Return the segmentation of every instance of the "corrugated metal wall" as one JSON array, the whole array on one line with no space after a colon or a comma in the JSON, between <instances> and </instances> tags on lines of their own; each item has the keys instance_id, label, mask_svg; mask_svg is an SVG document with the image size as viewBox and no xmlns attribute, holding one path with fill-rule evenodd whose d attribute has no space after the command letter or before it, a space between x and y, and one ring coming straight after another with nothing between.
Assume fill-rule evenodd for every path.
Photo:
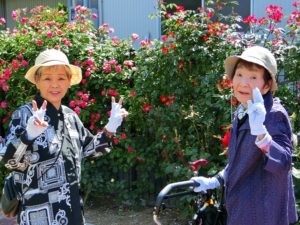
<instances>
[{"instance_id":1,"label":"corrugated metal wall","mask_svg":"<svg viewBox=\"0 0 300 225\"><path fill-rule=\"evenodd\" d=\"M153 39L154 38L158 38L160 35L160 20L158 19L153 20L149 18L149 15L155 13L157 8L157 0L102 0L100 6L100 12L102 20L101 22L107 23L115 29L115 35L121 38L127 38L130 34L135 33L139 34L141 39L144 39L145 37Z\"/></svg>"},{"instance_id":2,"label":"corrugated metal wall","mask_svg":"<svg viewBox=\"0 0 300 225\"><path fill-rule=\"evenodd\" d=\"M47 6L54 7L58 6L58 3L60 3L66 6L68 6L68 0L32 0L28 1L20 0L6 0L6 9L5 13L7 17L7 27L14 27L14 23L15 24L11 17L11 12L16 9L22 8L26 8L29 10L36 7L37 6L42 5Z\"/></svg>"}]
</instances>

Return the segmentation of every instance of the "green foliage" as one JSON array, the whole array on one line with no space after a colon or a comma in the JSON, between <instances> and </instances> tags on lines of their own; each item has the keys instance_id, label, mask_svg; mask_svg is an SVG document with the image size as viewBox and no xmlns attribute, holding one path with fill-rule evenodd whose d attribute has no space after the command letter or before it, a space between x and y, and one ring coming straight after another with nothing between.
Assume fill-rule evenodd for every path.
<instances>
[{"instance_id":1,"label":"green foliage","mask_svg":"<svg viewBox=\"0 0 300 225\"><path fill-rule=\"evenodd\" d=\"M27 102L31 101L36 92L36 88L31 83L24 79L24 75L29 68L34 65L34 60L41 51L47 48L53 48L60 49L68 55L70 63L78 65L82 68L83 79L80 85L72 87L64 100L64 104L68 105L78 113L86 126L94 133L102 129L107 122L112 96L120 97L122 94L127 100L132 84L131 74L135 71L135 66L132 60L134 53L132 46L133 40L118 40L110 37L112 29L105 23L97 29L91 23L89 11L84 7L76 7L76 15L73 22L68 22L68 15L63 11L41 6L31 9L30 14L24 10L18 10L14 11L17 28L12 31L3 31L0 35L0 57L1 101L0 116L3 128L7 129L11 113L18 107ZM117 138L121 139L119 145L115 146L115 150L110 156L84 162L82 185L84 190L95 192L100 189L107 192L113 190L106 183L120 171L130 169L130 162L126 157L128 153L124 146L126 141L122 144L121 133ZM101 173L102 168L106 168L105 172Z\"/></svg>"},{"instance_id":2,"label":"green foliage","mask_svg":"<svg viewBox=\"0 0 300 225\"><path fill-rule=\"evenodd\" d=\"M136 61L138 69L134 76L136 96L140 103L132 106L131 111L135 119L134 128L140 128L136 132L136 143L144 162L137 167L150 168L158 173L144 174L150 178L158 175L170 181L190 179L191 174L188 163L199 158L207 158L212 161L206 174L211 175L216 172L218 167L224 165L225 157L219 155L221 148L219 140L215 139L213 135L223 135L222 127L229 124L231 120L231 105L229 88L220 84L224 80L222 74L224 73L222 63L232 45L225 40L231 31L227 25L209 19L206 12L198 13L190 11L178 11L164 21L165 33L161 41L146 42L144 46L138 50Z\"/></svg>"},{"instance_id":3,"label":"green foliage","mask_svg":"<svg viewBox=\"0 0 300 225\"><path fill-rule=\"evenodd\" d=\"M235 15L223 15L219 13L224 5L219 1L208 1L207 8L196 11L187 11L173 4L173 14L166 12L170 6L161 5L160 16L164 18L163 22L164 34L160 40L142 40L139 50L133 50L132 44L136 37L120 40L111 36L111 30L106 23L97 29L93 27L88 10L83 7L76 7L76 14L73 22L68 22L68 16L65 12L50 8L38 7L31 11L30 15L25 12L16 11L17 29L13 31L0 33L0 95L1 99L0 116L3 128L7 128L10 115L17 107L32 99L36 91L34 87L24 79L24 74L34 64L34 60L39 52L47 48L59 48L68 55L71 63L79 65L83 71L83 79L80 85L71 88L63 102L76 111L88 129L94 133L102 129L107 121L111 96L124 96L125 100L124 106L130 113L114 140L114 150L105 157L84 160L83 165L82 189L87 193L100 194L106 193L114 194L121 200L137 201L157 194L164 185L171 182L189 179L192 175L188 162L201 158L207 159L209 164L200 168L200 174L207 176L213 175L226 164L226 155L220 153L224 150L220 140L230 125L233 112L236 106L236 99L232 96L230 83L224 75L223 62L227 56L240 52L249 45L256 44L264 45L272 50L277 57L280 74L284 73L287 79L284 83L279 80L279 89L276 93L287 107L293 119L294 133L300 132L299 101L299 55L298 24L291 20L288 24L286 33L282 31L274 14L279 12L273 8L263 22L249 18L243 20L256 32L242 33L239 30L240 17Z\"/></svg>"}]
</instances>

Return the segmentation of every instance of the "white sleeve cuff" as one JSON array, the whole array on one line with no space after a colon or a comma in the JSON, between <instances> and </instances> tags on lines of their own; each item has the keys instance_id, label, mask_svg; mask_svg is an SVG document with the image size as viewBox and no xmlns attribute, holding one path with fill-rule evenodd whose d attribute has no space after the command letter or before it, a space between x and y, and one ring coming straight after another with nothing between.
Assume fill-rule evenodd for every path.
<instances>
[{"instance_id":1,"label":"white sleeve cuff","mask_svg":"<svg viewBox=\"0 0 300 225\"><path fill-rule=\"evenodd\" d=\"M257 138L255 142L255 143L259 149L260 148L266 155L269 151L269 149L271 144L272 138L268 132L267 132L264 138L260 140Z\"/></svg>"},{"instance_id":2,"label":"white sleeve cuff","mask_svg":"<svg viewBox=\"0 0 300 225\"><path fill-rule=\"evenodd\" d=\"M225 170L224 168L223 170L221 170L218 174L223 178L224 178L224 174Z\"/></svg>"}]
</instances>

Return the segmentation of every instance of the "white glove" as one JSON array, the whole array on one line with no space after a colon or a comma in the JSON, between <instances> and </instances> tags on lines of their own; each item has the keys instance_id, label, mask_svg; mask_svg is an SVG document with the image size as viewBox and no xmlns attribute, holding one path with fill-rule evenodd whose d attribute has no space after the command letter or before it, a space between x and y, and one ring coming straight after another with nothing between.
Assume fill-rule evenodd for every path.
<instances>
[{"instance_id":1,"label":"white glove","mask_svg":"<svg viewBox=\"0 0 300 225\"><path fill-rule=\"evenodd\" d=\"M206 190L210 189L214 189L220 186L220 183L216 177L207 178L202 176L198 176L200 177L193 177L190 179L199 184L199 186L198 187L194 187L194 192L206 192Z\"/></svg>"},{"instance_id":2,"label":"white glove","mask_svg":"<svg viewBox=\"0 0 300 225\"><path fill-rule=\"evenodd\" d=\"M256 89L253 89L253 103L251 99L247 101L248 107L247 112L249 116L249 123L252 136L253 135L259 135L266 134L267 132L266 128L263 124L265 120L266 112L265 106L264 105L264 101L262 96L258 88L254 88Z\"/></svg>"},{"instance_id":3,"label":"white glove","mask_svg":"<svg viewBox=\"0 0 300 225\"><path fill-rule=\"evenodd\" d=\"M128 113L122 106L123 99L121 97L118 103L115 102L115 98L113 96L112 98L112 106L109 121L107 125L105 127L107 130L108 131L112 133L115 133L117 129L121 124L123 120L123 117L125 117L129 114Z\"/></svg>"},{"instance_id":4,"label":"white glove","mask_svg":"<svg viewBox=\"0 0 300 225\"><path fill-rule=\"evenodd\" d=\"M33 115L29 118L26 129L28 138L29 140L33 140L34 139L44 132L47 129L48 123L44 121L44 117L46 112L46 107L47 103L48 102L44 101L43 104L39 110L37 107L37 103L33 99L32 103L33 107Z\"/></svg>"}]
</instances>

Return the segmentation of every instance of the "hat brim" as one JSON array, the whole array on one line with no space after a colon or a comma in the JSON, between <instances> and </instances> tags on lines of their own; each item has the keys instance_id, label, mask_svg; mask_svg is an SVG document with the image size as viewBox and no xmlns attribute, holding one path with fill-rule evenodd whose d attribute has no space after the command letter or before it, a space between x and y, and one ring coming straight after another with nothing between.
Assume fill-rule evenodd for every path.
<instances>
[{"instance_id":1,"label":"hat brim","mask_svg":"<svg viewBox=\"0 0 300 225\"><path fill-rule=\"evenodd\" d=\"M226 74L229 78L231 80L233 79L234 71L236 64L237 63L239 59L243 59L243 60L257 64L263 67L270 73L272 80L272 91L277 89L277 83L275 78L276 76L276 74L274 74L267 68L265 66L260 60L254 57L246 57L235 55L233 56L227 57L224 62L225 72Z\"/></svg>"},{"instance_id":2,"label":"hat brim","mask_svg":"<svg viewBox=\"0 0 300 225\"><path fill-rule=\"evenodd\" d=\"M28 70L25 76L25 78L31 82L31 83L36 84L35 75L36 75L36 71L41 67L45 67L57 65L64 65L69 67L71 71L72 77L71 75L70 85L75 85L80 83L82 79L82 72L80 67L74 65L62 63L58 61L56 62L51 61L51 62L33 66Z\"/></svg>"}]
</instances>

